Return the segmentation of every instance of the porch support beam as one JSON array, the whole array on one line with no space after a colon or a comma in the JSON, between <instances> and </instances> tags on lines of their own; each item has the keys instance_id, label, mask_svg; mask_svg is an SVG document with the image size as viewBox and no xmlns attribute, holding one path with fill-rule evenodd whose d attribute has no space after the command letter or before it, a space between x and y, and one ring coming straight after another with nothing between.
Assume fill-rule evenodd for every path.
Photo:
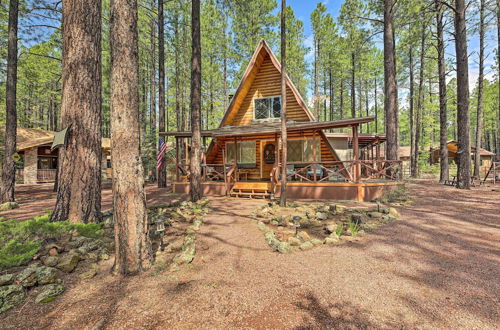
<instances>
[{"instance_id":1,"label":"porch support beam","mask_svg":"<svg viewBox=\"0 0 500 330\"><path fill-rule=\"evenodd\" d=\"M179 182L180 182L179 167L179 138L177 137L175 137L176 145L176 181Z\"/></svg>"},{"instance_id":2,"label":"porch support beam","mask_svg":"<svg viewBox=\"0 0 500 330\"><path fill-rule=\"evenodd\" d=\"M358 125L353 125L352 127L353 139L353 151L354 169L354 179L356 183L360 183L361 179L361 165L359 161L359 144L358 129Z\"/></svg>"}]
</instances>

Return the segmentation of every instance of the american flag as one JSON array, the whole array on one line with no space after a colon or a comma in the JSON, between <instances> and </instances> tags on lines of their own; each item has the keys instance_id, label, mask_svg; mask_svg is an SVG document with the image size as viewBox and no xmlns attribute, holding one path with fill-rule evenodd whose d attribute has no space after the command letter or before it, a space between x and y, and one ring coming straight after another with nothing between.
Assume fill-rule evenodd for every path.
<instances>
[{"instance_id":1,"label":"american flag","mask_svg":"<svg viewBox=\"0 0 500 330\"><path fill-rule=\"evenodd\" d=\"M162 166L163 161L165 153L167 148L167 145L162 137L159 140L159 144L157 156L157 170L159 170Z\"/></svg>"}]
</instances>

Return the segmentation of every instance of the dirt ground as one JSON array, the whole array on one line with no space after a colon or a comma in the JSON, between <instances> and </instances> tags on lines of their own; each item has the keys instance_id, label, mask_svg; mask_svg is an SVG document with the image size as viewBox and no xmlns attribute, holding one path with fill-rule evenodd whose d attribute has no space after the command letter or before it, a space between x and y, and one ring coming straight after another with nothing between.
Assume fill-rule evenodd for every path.
<instances>
[{"instance_id":1,"label":"dirt ground","mask_svg":"<svg viewBox=\"0 0 500 330\"><path fill-rule=\"evenodd\" d=\"M466 328L494 329L500 324L500 244L500 192L488 187L464 191L426 181L409 185L416 204L400 208L401 218L364 235L362 240L339 245L324 246L301 252L283 255L271 251L254 221L250 221L252 211L264 201L213 198L210 211L199 233L196 258L191 265L177 272L148 272L142 275L123 279L110 275L111 260L101 268L100 274L92 280L67 283L68 290L53 302L41 305L31 301L0 316L2 328L100 329L131 328L269 328L321 329L330 328Z\"/></svg>"}]
</instances>

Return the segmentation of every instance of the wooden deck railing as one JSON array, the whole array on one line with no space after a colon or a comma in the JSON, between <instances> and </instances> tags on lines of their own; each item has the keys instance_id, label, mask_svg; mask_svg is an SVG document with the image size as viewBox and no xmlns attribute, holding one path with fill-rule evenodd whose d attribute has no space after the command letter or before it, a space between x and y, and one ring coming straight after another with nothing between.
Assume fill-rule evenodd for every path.
<instances>
[{"instance_id":1,"label":"wooden deck railing","mask_svg":"<svg viewBox=\"0 0 500 330\"><path fill-rule=\"evenodd\" d=\"M229 194L234 185L237 180L237 165L235 164L233 164L225 174L225 178L226 192L227 196ZM224 172L226 168L226 166L225 165L224 168Z\"/></svg>"},{"instance_id":2,"label":"wooden deck railing","mask_svg":"<svg viewBox=\"0 0 500 330\"><path fill-rule=\"evenodd\" d=\"M57 170L55 169L38 169L37 172L37 181L40 182L54 182L56 178L56 174Z\"/></svg>"}]
</instances>

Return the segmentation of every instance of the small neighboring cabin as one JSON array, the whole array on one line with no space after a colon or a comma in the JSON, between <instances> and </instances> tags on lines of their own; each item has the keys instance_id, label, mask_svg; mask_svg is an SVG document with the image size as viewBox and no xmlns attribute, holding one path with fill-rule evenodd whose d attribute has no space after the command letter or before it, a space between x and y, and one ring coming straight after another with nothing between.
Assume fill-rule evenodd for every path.
<instances>
[{"instance_id":1,"label":"small neighboring cabin","mask_svg":"<svg viewBox=\"0 0 500 330\"><path fill-rule=\"evenodd\" d=\"M482 177L488 172L495 157L495 154L485 149L481 148L480 151L480 173ZM456 157L458 149L458 141L452 140L447 142L448 154L449 159L449 163L456 162ZM431 156L430 158L431 164L439 164L440 158L439 148L431 149ZM471 146L471 155L473 161L474 159L475 147Z\"/></svg>"},{"instance_id":2,"label":"small neighboring cabin","mask_svg":"<svg viewBox=\"0 0 500 330\"><path fill-rule=\"evenodd\" d=\"M16 170L16 181L20 183L31 184L51 182L55 182L57 168L58 150L51 151L50 149L53 141L55 132L40 129L24 128L17 128L17 150L22 160L23 167ZM110 143L110 138L102 138L102 166L103 178L107 179L111 178Z\"/></svg>"}]
</instances>

